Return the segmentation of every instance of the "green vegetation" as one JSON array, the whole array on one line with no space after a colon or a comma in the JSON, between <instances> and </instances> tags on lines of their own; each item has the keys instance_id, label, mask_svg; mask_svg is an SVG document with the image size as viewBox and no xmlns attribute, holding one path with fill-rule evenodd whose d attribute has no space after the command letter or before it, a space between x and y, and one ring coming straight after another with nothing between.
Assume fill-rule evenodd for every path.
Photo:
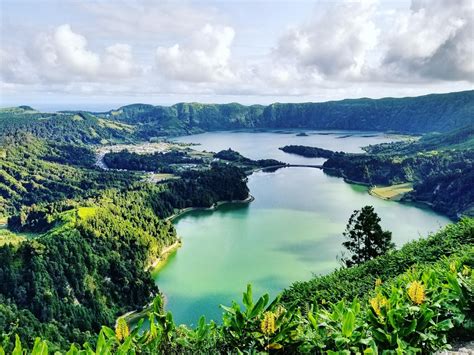
<instances>
[{"instance_id":1,"label":"green vegetation","mask_svg":"<svg viewBox=\"0 0 474 355\"><path fill-rule=\"evenodd\" d=\"M328 275L316 277L309 281L295 283L283 292L282 301L285 306L299 306L304 308L314 303L321 304L328 302L334 303L343 298L350 300L354 298L364 298L372 288L376 279L389 280L417 265L419 266L436 262L442 258L452 255L474 243L474 218L465 218L456 224L449 225L443 229L427 238L411 242L406 244L398 250L389 253L355 267L339 269Z\"/></svg>"},{"instance_id":2,"label":"green vegetation","mask_svg":"<svg viewBox=\"0 0 474 355\"><path fill-rule=\"evenodd\" d=\"M304 282L295 283L272 303L266 294L255 301L249 286L241 302L224 308L222 324L208 323L202 317L196 329L174 324L171 313L164 313L162 296L146 269L179 241L169 217L188 207L211 207L220 201L245 200L249 195L245 170L282 164L273 160L252 161L229 149L215 154L198 156L187 151L178 151L141 155L125 151L107 154L104 159L111 168L176 174L180 178L152 184L143 181L143 175L132 171L102 170L96 167L93 145L151 139L158 137L223 129L264 128L352 129L422 133L435 130L444 133L427 135L415 141L369 146L365 155L334 153L321 149L295 146L282 148L294 153L328 157L326 171L371 185L413 184L413 191L406 193L404 200L424 201L453 218L474 213L472 183L474 179L473 130L471 124L474 91L414 98L370 100L365 99L313 104L275 104L268 106L181 104L165 107L136 104L105 113L71 112L41 113L27 106L0 110L0 353L42 353L70 350L70 354L116 353L277 352L376 353L380 350L402 353L428 352L445 347L447 339L473 333L473 290L474 220L465 218L426 239L410 243L400 249L380 256L389 246L373 211L365 210L352 216L346 235L353 239L363 239L369 229L383 237L375 251L367 244L366 253L348 261L353 266ZM131 330L120 315L146 306L154 298L153 311L148 315L149 329L141 333L141 324ZM199 164L202 169L177 169L179 165Z\"/></svg>"},{"instance_id":3,"label":"green vegetation","mask_svg":"<svg viewBox=\"0 0 474 355\"><path fill-rule=\"evenodd\" d=\"M386 253L395 246L391 241L392 233L389 231L383 231L379 223L380 219L372 206L366 206L359 210L355 210L351 216L343 234L346 240L342 243L349 253L348 256L343 255L342 262L348 267L360 264Z\"/></svg>"},{"instance_id":4,"label":"green vegetation","mask_svg":"<svg viewBox=\"0 0 474 355\"><path fill-rule=\"evenodd\" d=\"M82 343L88 340L93 342L102 325L112 325L118 315L137 309L147 304L158 291L150 275L145 269L161 256L162 252L177 241L176 233L170 221L165 219L178 210L189 207L210 207L218 201L244 199L248 197L245 174L241 170L226 166L214 166L207 172L187 172L182 178L163 185L140 183L131 184L127 189L119 188L96 191L95 196L87 198L83 196L76 201L68 200L22 207L19 213L9 217L8 226L12 231L44 233L33 239L11 239L0 246L0 327L2 335L17 333L31 345L37 335L47 338L61 348L73 341Z\"/></svg>"},{"instance_id":5,"label":"green vegetation","mask_svg":"<svg viewBox=\"0 0 474 355\"><path fill-rule=\"evenodd\" d=\"M0 257L3 261L0 267L0 297L2 306L0 325L3 334L18 333L30 343L34 340L33 335L43 335L59 346L72 341L82 342L92 338L103 324L113 324L117 315L141 307L147 303L151 295L156 295L158 291L145 267L159 255L161 250L176 241L175 231L171 224L157 217L147 200L138 193L131 195L110 191L97 201L95 207L79 207L49 215L53 227L44 234L31 240L25 240L16 246L11 244L0 247ZM27 217L28 221L35 219Z\"/></svg>"},{"instance_id":6,"label":"green vegetation","mask_svg":"<svg viewBox=\"0 0 474 355\"><path fill-rule=\"evenodd\" d=\"M285 152L302 156L310 158L331 158L336 153L330 150L315 147L311 147L299 145L289 145L279 148L279 149Z\"/></svg>"},{"instance_id":7,"label":"green vegetation","mask_svg":"<svg viewBox=\"0 0 474 355\"><path fill-rule=\"evenodd\" d=\"M204 131L241 129L246 128L275 128L333 129L356 130L391 131L410 133L444 132L470 124L474 111L474 90L454 93L422 96L412 98L360 99L315 103L282 104L277 103L266 106L243 106L235 103L219 105L192 103L181 103L168 107L137 104L122 107L117 110L99 114L100 117L136 126L136 134L141 140L168 135L179 135L197 133Z\"/></svg>"},{"instance_id":8,"label":"green vegetation","mask_svg":"<svg viewBox=\"0 0 474 355\"><path fill-rule=\"evenodd\" d=\"M129 172L105 171L94 168L95 158L92 149L64 144L49 143L27 134L19 134L14 136L6 136L0 137L0 148L4 153L0 158L0 216L5 216L17 213L26 206L62 201L69 199L96 196L102 190L113 187L120 188L126 188L141 178Z\"/></svg>"},{"instance_id":9,"label":"green vegetation","mask_svg":"<svg viewBox=\"0 0 474 355\"><path fill-rule=\"evenodd\" d=\"M407 193L413 191L413 183L405 183L403 184L397 184L383 187L379 186L375 186L371 188L369 192L373 195L383 199L390 200L398 201Z\"/></svg>"},{"instance_id":10,"label":"green vegetation","mask_svg":"<svg viewBox=\"0 0 474 355\"><path fill-rule=\"evenodd\" d=\"M213 104L181 103L169 107L138 104L124 106L116 110L100 113L77 111L69 111L54 113L41 113L27 106L0 109L0 133L10 135L20 132L28 132L38 137L61 143L100 144L146 140L158 137L183 135L217 130L283 128L329 129L391 131L410 133L445 132L468 125L474 113L474 90L456 93L429 95L411 98L360 99L315 103L285 104L276 103L265 107L259 105L245 106L235 103L217 105Z\"/></svg>"},{"instance_id":11,"label":"green vegetation","mask_svg":"<svg viewBox=\"0 0 474 355\"><path fill-rule=\"evenodd\" d=\"M85 112L43 113L38 112L28 107L24 107L0 109L0 129L1 135L13 135L29 133L37 137L64 144L101 144L115 142L129 141L132 136L135 129L132 126L118 122L110 122L99 118L90 113Z\"/></svg>"},{"instance_id":12,"label":"green vegetation","mask_svg":"<svg viewBox=\"0 0 474 355\"><path fill-rule=\"evenodd\" d=\"M125 151L113 153L108 153L104 155L104 162L108 168L144 171L149 171L165 173L174 173L175 171L172 164L202 164L204 163L203 159L192 156L186 151L156 152L152 154L141 154Z\"/></svg>"},{"instance_id":13,"label":"green vegetation","mask_svg":"<svg viewBox=\"0 0 474 355\"><path fill-rule=\"evenodd\" d=\"M243 156L239 153L229 148L229 149L221 151L213 155L215 158L234 163L243 168L246 169L258 167L268 167L281 166L285 165L285 163L278 161L274 159L264 159L254 160L247 158Z\"/></svg>"},{"instance_id":14,"label":"green vegetation","mask_svg":"<svg viewBox=\"0 0 474 355\"><path fill-rule=\"evenodd\" d=\"M413 191L408 191L400 200L405 201L412 201L428 203L434 209L445 214L454 219L458 219L463 215L474 216L474 191L471 187L474 180L474 130L471 126L444 134L424 136L417 141L384 144L366 147L368 154L337 154L327 160L324 164L325 171L345 178L349 180L370 185L388 185L413 184ZM438 150L431 150L436 146Z\"/></svg>"},{"instance_id":15,"label":"green vegetation","mask_svg":"<svg viewBox=\"0 0 474 355\"><path fill-rule=\"evenodd\" d=\"M140 332L142 321L131 331L122 318L118 320L114 330L108 327L102 328L95 344L87 343L82 346L77 343L70 345L69 354L140 353L148 354L161 353L218 353L235 352L250 353L263 352L349 354L354 353L376 354L380 352L388 353L430 353L446 347L449 339L454 336L469 335L473 328L473 297L474 275L472 270L474 257L473 245L465 244L454 254L432 263L422 264L388 278L372 279L369 288L358 291L363 293L361 298L346 297L322 303L316 302L304 307L282 303L278 297L271 303L267 294L254 301L251 285L244 292L241 305L235 302L229 307L224 307L222 325L207 323L203 317L194 329L174 324L172 314L164 312L161 298L155 298L153 309L148 315L149 329ZM449 233L454 241L469 229L472 243L474 221L466 219L442 232ZM11 336L4 339L2 345L7 352L15 349L20 353L25 346L20 337ZM34 345L33 354L44 354L54 346L51 342L37 338ZM368 263L379 261L375 259ZM351 268L343 271L355 270Z\"/></svg>"}]
</instances>

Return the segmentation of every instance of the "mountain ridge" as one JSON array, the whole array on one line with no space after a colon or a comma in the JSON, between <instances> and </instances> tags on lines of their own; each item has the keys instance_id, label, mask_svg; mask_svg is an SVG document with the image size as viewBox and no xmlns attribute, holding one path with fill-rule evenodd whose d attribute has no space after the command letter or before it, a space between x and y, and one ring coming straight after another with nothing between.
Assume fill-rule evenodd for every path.
<instances>
[{"instance_id":1,"label":"mountain ridge","mask_svg":"<svg viewBox=\"0 0 474 355\"><path fill-rule=\"evenodd\" d=\"M247 129L300 129L323 130L354 130L414 134L438 132L442 133L473 124L474 112L474 90L442 94L431 94L417 97L370 99L365 98L313 103L274 103L268 106L258 105L247 106L237 103L220 104L178 103L171 106L158 106L138 103L122 106L117 109L101 112L79 110L62 111L54 113L41 113L28 106L0 109L0 127L3 134L13 134L20 129L29 131L39 137L55 140L64 140L66 135L68 141L102 144L134 140L148 140L161 137L193 134L211 131ZM61 136L54 136L54 132L62 132ZM81 134L75 134L79 129Z\"/></svg>"}]
</instances>

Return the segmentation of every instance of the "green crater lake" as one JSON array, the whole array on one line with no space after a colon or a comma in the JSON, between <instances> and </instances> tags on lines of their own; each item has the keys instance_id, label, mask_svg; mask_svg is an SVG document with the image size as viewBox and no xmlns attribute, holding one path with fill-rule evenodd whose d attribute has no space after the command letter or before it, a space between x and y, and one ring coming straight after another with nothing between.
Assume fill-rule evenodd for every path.
<instances>
[{"instance_id":1,"label":"green crater lake","mask_svg":"<svg viewBox=\"0 0 474 355\"><path fill-rule=\"evenodd\" d=\"M342 232L352 211L366 205L373 205L381 218L383 228L392 231L394 241L398 246L432 232L449 223L449 219L430 210L406 204L381 200L368 194L366 187L344 183L342 179L329 176L319 169L307 168L284 168L271 173L257 172L249 177L248 186L255 200L249 204L224 204L214 211L192 211L176 219L175 224L183 245L160 270L155 270L154 277L159 288L166 296L166 308L172 311L177 323L196 324L201 315L219 322L222 311L218 304L230 305L232 299L239 302L248 282L254 285L254 296L268 291L272 297L296 281L310 279L313 274L326 274L339 266L336 257L341 252ZM214 151L231 148L252 159L272 158L291 163L318 164L325 160L299 157L281 152L278 148L288 144L300 144L347 152L360 152L362 146L396 140L396 137L364 132L307 132L308 136L297 137L295 131L254 133L246 132L220 132L181 137L175 141L202 144L195 149Z\"/></svg>"}]
</instances>

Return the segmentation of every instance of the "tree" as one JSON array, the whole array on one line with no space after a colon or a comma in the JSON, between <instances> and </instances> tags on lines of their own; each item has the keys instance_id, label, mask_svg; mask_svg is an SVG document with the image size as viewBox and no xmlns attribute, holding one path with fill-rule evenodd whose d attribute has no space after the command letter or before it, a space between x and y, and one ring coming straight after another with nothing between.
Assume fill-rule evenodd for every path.
<instances>
[{"instance_id":1,"label":"tree","mask_svg":"<svg viewBox=\"0 0 474 355\"><path fill-rule=\"evenodd\" d=\"M383 254L395 247L391 240L393 234L389 231L384 231L380 225L380 218L374 210L373 206L366 206L359 210L355 210L352 214L349 220L343 235L347 240L342 244L349 252L349 256L343 255L341 259L345 266L349 267L360 264Z\"/></svg>"}]
</instances>

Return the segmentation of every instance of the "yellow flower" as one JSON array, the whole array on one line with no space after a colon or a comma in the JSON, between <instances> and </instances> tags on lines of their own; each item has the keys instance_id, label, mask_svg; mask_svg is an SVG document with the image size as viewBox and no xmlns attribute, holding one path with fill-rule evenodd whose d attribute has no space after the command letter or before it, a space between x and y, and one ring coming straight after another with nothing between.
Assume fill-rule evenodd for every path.
<instances>
[{"instance_id":1,"label":"yellow flower","mask_svg":"<svg viewBox=\"0 0 474 355\"><path fill-rule=\"evenodd\" d=\"M276 329L275 324L275 315L273 312L269 311L264 313L264 318L261 323L261 329L262 333L266 335L270 335L274 333Z\"/></svg>"},{"instance_id":2,"label":"yellow flower","mask_svg":"<svg viewBox=\"0 0 474 355\"><path fill-rule=\"evenodd\" d=\"M126 321L123 317L119 317L117 321L115 331L116 336L119 341L121 341L127 337L128 337L129 333L129 330L128 325Z\"/></svg>"},{"instance_id":3,"label":"yellow flower","mask_svg":"<svg viewBox=\"0 0 474 355\"><path fill-rule=\"evenodd\" d=\"M421 282L417 281L413 281L409 287L408 291L408 295L412 302L418 305L422 303L424 303L423 302L425 298L425 287Z\"/></svg>"},{"instance_id":4,"label":"yellow flower","mask_svg":"<svg viewBox=\"0 0 474 355\"><path fill-rule=\"evenodd\" d=\"M277 320L280 316L286 312L286 310L283 306L279 305L278 305L274 313L275 314L275 318L277 318Z\"/></svg>"},{"instance_id":5,"label":"yellow flower","mask_svg":"<svg viewBox=\"0 0 474 355\"><path fill-rule=\"evenodd\" d=\"M472 270L468 267L470 266L464 265L463 266L462 275L465 276L469 276L471 271Z\"/></svg>"},{"instance_id":6,"label":"yellow flower","mask_svg":"<svg viewBox=\"0 0 474 355\"><path fill-rule=\"evenodd\" d=\"M455 262L451 262L450 265L450 270L452 273L456 273L456 269L457 270Z\"/></svg>"},{"instance_id":7,"label":"yellow flower","mask_svg":"<svg viewBox=\"0 0 474 355\"><path fill-rule=\"evenodd\" d=\"M381 286L382 282L383 281L379 278L378 277L375 281L375 285L376 287Z\"/></svg>"},{"instance_id":8,"label":"yellow flower","mask_svg":"<svg viewBox=\"0 0 474 355\"><path fill-rule=\"evenodd\" d=\"M376 297L372 298L370 301L370 303L375 313L380 317L381 317L381 308L386 306L387 304L387 300L382 294L378 293L377 293Z\"/></svg>"}]
</instances>

